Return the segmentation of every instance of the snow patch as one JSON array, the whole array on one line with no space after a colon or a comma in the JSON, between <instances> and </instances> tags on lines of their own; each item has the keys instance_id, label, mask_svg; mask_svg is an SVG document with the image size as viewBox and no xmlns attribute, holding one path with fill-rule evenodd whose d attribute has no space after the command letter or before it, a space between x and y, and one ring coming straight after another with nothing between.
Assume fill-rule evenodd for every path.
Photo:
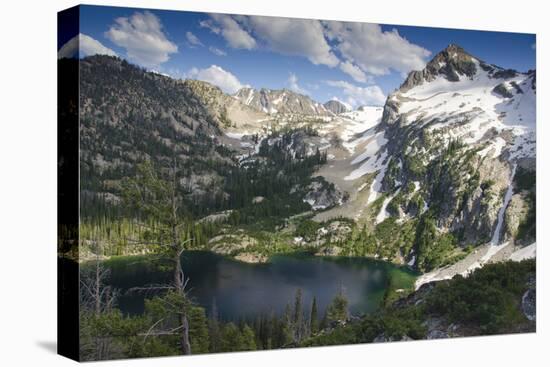
<instances>
[{"instance_id":1,"label":"snow patch","mask_svg":"<svg viewBox=\"0 0 550 367\"><path fill-rule=\"evenodd\" d=\"M241 140L241 139L245 136L250 134L246 131L242 132L225 132L225 135L233 139Z\"/></svg>"},{"instance_id":2,"label":"snow patch","mask_svg":"<svg viewBox=\"0 0 550 367\"><path fill-rule=\"evenodd\" d=\"M384 137L385 133L383 131L378 133L373 136L368 136L374 138L366 145L364 152L360 154L353 159L351 163L353 165L361 162L368 158L373 158L378 151L386 144L388 140Z\"/></svg>"},{"instance_id":3,"label":"snow patch","mask_svg":"<svg viewBox=\"0 0 550 367\"><path fill-rule=\"evenodd\" d=\"M387 151L385 151L377 157L371 157L358 168L351 172L348 176L344 177L344 180L355 180L367 174L375 172L383 168L384 172L387 165L386 159L388 154Z\"/></svg>"},{"instance_id":4,"label":"snow patch","mask_svg":"<svg viewBox=\"0 0 550 367\"><path fill-rule=\"evenodd\" d=\"M373 181L370 187L370 189L369 196L367 200L367 204L369 204L375 201L377 197L380 192L381 187L383 178L384 178L387 167L386 163L379 172Z\"/></svg>"},{"instance_id":5,"label":"snow patch","mask_svg":"<svg viewBox=\"0 0 550 367\"><path fill-rule=\"evenodd\" d=\"M399 188L394 194L384 200L381 208L376 218L376 222L377 224L382 222L391 215L387 212L387 207L389 203L393 200L396 195L400 192L401 188Z\"/></svg>"},{"instance_id":6,"label":"snow patch","mask_svg":"<svg viewBox=\"0 0 550 367\"><path fill-rule=\"evenodd\" d=\"M533 258L536 258L536 242L532 243L532 244L522 248L514 252L510 257L511 260L516 261L520 261Z\"/></svg>"}]
</instances>

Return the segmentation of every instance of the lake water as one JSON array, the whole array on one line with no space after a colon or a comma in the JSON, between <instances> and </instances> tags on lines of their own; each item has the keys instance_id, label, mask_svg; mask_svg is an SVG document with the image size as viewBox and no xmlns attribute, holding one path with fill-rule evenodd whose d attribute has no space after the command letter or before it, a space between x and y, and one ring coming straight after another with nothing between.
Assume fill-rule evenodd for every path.
<instances>
[{"instance_id":1,"label":"lake water","mask_svg":"<svg viewBox=\"0 0 550 367\"><path fill-rule=\"evenodd\" d=\"M314 295L317 299L320 315L342 286L344 288L352 314L358 315L374 311L380 306L391 278L395 288L404 288L412 286L415 277L413 272L406 268L396 266L386 262L363 258L339 258L318 257L304 254L292 255L279 255L272 257L269 264L249 264L236 261L210 252L198 251L190 251L182 254L182 264L185 276L189 278L188 288L189 296L209 311L215 299L221 319L234 320L253 317L258 314L271 312L282 313L287 303L293 303L295 293L298 288L302 289L304 310L311 304ZM124 291L132 287L171 282L171 273L158 261L151 261L152 257L126 257L109 260L105 263L111 270L110 284L121 290L123 294L119 297L118 306L124 313L135 314L143 313L145 294L124 294Z\"/></svg>"}]
</instances>

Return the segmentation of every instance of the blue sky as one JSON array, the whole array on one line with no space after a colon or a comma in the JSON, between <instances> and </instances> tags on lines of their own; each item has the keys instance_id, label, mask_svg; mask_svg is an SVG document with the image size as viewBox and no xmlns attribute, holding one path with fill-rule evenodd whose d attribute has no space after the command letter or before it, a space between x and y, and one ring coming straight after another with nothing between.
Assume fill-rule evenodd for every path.
<instances>
[{"instance_id":1,"label":"blue sky","mask_svg":"<svg viewBox=\"0 0 550 367\"><path fill-rule=\"evenodd\" d=\"M132 63L179 78L193 78L205 80L216 84L229 94L244 86L261 87L276 89L287 88L306 94L321 102L335 98L357 107L363 104L383 104L385 97L400 85L408 71L422 68L427 61L450 43L458 44L471 54L487 62L522 71L535 68L535 35L501 32L492 32L346 22L231 15L109 7L81 6L80 56L98 53L113 54L127 59ZM75 34L60 32L58 43L63 55L71 52L68 42Z\"/></svg>"}]
</instances>

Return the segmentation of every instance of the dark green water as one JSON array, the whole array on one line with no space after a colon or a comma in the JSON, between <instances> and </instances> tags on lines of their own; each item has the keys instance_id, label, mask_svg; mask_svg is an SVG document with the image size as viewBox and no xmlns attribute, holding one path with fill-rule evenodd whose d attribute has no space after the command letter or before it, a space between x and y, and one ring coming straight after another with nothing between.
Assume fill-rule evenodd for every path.
<instances>
[{"instance_id":1,"label":"dark green water","mask_svg":"<svg viewBox=\"0 0 550 367\"><path fill-rule=\"evenodd\" d=\"M323 312L342 285L349 302L351 313L357 315L374 311L380 306L387 288L391 283L393 288L406 288L412 286L415 276L409 269L398 267L389 263L363 258L337 258L317 257L309 255L280 255L272 257L269 264L249 264L236 261L209 252L192 251L183 253L182 259L185 276L189 278L188 288L190 297L210 311L214 298L221 318L228 320L234 320L253 317L258 314L272 312L281 313L287 304L293 302L295 293L298 288L302 289L305 307L309 306L314 295L317 299L320 312ZM124 294L124 291L132 287L168 283L171 279L171 273L158 262L152 262L150 257L126 257L109 260L105 263L111 270L111 285L122 290L122 295L119 299L118 306L125 313L138 314L143 312L145 294Z\"/></svg>"}]
</instances>

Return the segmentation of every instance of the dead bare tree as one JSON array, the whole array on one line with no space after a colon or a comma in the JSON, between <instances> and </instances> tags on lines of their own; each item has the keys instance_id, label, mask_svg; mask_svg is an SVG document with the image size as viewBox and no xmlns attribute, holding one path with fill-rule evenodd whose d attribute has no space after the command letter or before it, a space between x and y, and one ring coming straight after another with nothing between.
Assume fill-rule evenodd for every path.
<instances>
[{"instance_id":1,"label":"dead bare tree","mask_svg":"<svg viewBox=\"0 0 550 367\"><path fill-rule=\"evenodd\" d=\"M95 239L93 241L94 246L95 258L91 263L86 266L81 267L80 276L80 303L82 312L97 320L103 315L113 310L119 291L106 284L110 273L109 269L104 266L102 260L103 251L99 240ZM92 330L91 323L81 323L81 334L90 336L90 339L82 338L80 349L83 356L90 355L90 359L97 360L108 359L112 350L111 335L99 335L96 330ZM86 327L91 329L86 331Z\"/></svg>"},{"instance_id":2,"label":"dead bare tree","mask_svg":"<svg viewBox=\"0 0 550 367\"><path fill-rule=\"evenodd\" d=\"M172 166L166 175L160 170L155 170L151 162L147 161L139 165L136 176L125 181L123 193L125 203L132 213L139 215L141 220L141 226L145 227L151 235L152 239L144 241L129 238L129 242L152 247L157 251L168 256L173 262L173 282L168 285L146 287L150 290L172 289L183 301L187 297L185 289L187 282L184 276L181 261L181 254L185 250L185 246L190 240L181 241L180 228L184 224L180 214L182 200L179 188L177 159L174 157ZM153 332L156 322L144 337L154 334L159 335L172 335L178 332L181 352L185 354L191 354L191 347L189 339L189 323L185 306L188 302L181 302L181 310L176 310L178 317L178 325L170 330ZM158 223L153 228L143 223L144 218Z\"/></svg>"}]
</instances>

